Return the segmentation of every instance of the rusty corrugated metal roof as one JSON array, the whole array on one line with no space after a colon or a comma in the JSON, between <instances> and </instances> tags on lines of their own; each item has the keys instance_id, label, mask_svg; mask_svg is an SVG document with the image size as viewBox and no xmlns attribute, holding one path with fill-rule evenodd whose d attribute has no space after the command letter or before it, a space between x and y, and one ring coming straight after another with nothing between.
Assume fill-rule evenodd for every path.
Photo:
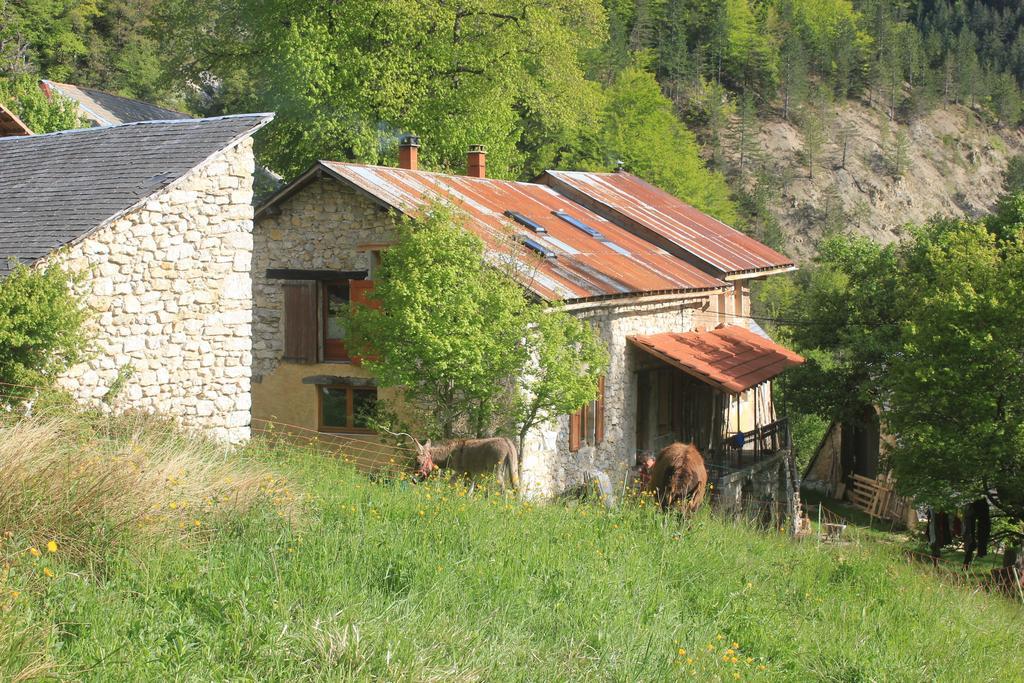
<instances>
[{"instance_id":1,"label":"rusty corrugated metal roof","mask_svg":"<svg viewBox=\"0 0 1024 683\"><path fill-rule=\"evenodd\" d=\"M492 257L511 254L524 285L547 300L574 300L596 297L669 291L712 290L725 286L724 282L607 220L541 184L451 175L389 167L322 161L321 166L336 177L353 185L386 205L404 213L414 214L434 200L446 201L469 215L468 227L491 248ZM531 240L541 248L554 254L556 258L538 258L525 247L504 248L510 231L518 238ZM563 212L596 230L601 237L594 237L553 213ZM517 212L547 232L536 232L507 216L506 211Z\"/></svg>"},{"instance_id":2,"label":"rusty corrugated metal roof","mask_svg":"<svg viewBox=\"0 0 1024 683\"><path fill-rule=\"evenodd\" d=\"M609 219L667 249L679 256L721 277L794 267L793 260L687 204L665 191L625 172L601 173L548 170L541 180L567 196Z\"/></svg>"},{"instance_id":3,"label":"rusty corrugated metal roof","mask_svg":"<svg viewBox=\"0 0 1024 683\"><path fill-rule=\"evenodd\" d=\"M32 131L28 127L20 118L0 103L0 137L19 136L25 136L32 135Z\"/></svg>"},{"instance_id":4,"label":"rusty corrugated metal roof","mask_svg":"<svg viewBox=\"0 0 1024 683\"><path fill-rule=\"evenodd\" d=\"M778 375L786 369L805 362L800 355L742 326L726 325L707 332L668 333L627 337L629 341L644 351L706 383L731 393L740 393Z\"/></svg>"}]
</instances>

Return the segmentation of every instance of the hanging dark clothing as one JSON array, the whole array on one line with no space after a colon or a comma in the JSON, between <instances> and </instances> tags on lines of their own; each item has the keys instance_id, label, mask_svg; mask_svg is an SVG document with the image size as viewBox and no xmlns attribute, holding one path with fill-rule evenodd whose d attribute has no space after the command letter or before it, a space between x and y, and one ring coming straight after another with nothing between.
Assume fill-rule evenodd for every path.
<instances>
[{"instance_id":1,"label":"hanging dark clothing","mask_svg":"<svg viewBox=\"0 0 1024 683\"><path fill-rule=\"evenodd\" d=\"M944 512L936 512L933 508L928 508L928 541L931 552L933 558L938 558L940 553L941 548L947 545L951 542L952 538L949 515Z\"/></svg>"},{"instance_id":2,"label":"hanging dark clothing","mask_svg":"<svg viewBox=\"0 0 1024 683\"><path fill-rule=\"evenodd\" d=\"M991 533L991 520L989 504L987 498L979 498L965 507L963 521L964 561L965 568L971 564L976 550L979 558L987 555L987 547Z\"/></svg>"}]
</instances>

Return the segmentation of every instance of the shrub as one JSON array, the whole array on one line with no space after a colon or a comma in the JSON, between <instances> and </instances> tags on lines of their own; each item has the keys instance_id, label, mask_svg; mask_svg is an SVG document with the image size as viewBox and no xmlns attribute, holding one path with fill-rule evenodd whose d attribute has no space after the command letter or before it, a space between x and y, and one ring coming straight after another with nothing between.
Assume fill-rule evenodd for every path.
<instances>
[{"instance_id":1,"label":"shrub","mask_svg":"<svg viewBox=\"0 0 1024 683\"><path fill-rule=\"evenodd\" d=\"M67 274L56 265L41 269L31 269L17 264L0 283L0 398L15 400L32 394L32 388L50 383L64 370L82 357L86 347L86 339L82 327L88 316L87 310L71 292Z\"/></svg>"}]
</instances>

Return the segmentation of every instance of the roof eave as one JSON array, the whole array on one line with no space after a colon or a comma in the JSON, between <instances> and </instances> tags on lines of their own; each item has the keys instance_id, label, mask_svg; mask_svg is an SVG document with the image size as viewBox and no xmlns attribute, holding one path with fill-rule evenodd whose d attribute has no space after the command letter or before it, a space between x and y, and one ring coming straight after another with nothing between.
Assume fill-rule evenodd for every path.
<instances>
[{"instance_id":1,"label":"roof eave","mask_svg":"<svg viewBox=\"0 0 1024 683\"><path fill-rule=\"evenodd\" d=\"M757 279L774 275L797 271L798 267L795 263L781 265L726 273L721 278L728 282Z\"/></svg>"}]
</instances>

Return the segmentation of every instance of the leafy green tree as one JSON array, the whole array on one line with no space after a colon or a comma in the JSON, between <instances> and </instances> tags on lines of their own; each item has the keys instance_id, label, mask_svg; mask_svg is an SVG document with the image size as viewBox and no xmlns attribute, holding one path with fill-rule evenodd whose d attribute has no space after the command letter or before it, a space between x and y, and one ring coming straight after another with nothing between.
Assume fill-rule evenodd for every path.
<instances>
[{"instance_id":1,"label":"leafy green tree","mask_svg":"<svg viewBox=\"0 0 1024 683\"><path fill-rule=\"evenodd\" d=\"M620 159L628 170L698 208L726 222L736 222L738 215L723 175L707 170L700 156L695 136L673 113L671 102L663 95L653 75L636 67L623 70L609 90L597 139L584 147L590 150L600 150L600 157L583 150L579 157L567 159L569 164L595 170L611 170Z\"/></svg>"},{"instance_id":2,"label":"leafy green tree","mask_svg":"<svg viewBox=\"0 0 1024 683\"><path fill-rule=\"evenodd\" d=\"M529 352L529 361L524 369L524 383L517 402L516 417L520 452L528 431L535 426L575 411L593 399L597 393L599 379L608 366L608 352L599 338L588 324L555 307L533 304L524 342Z\"/></svg>"},{"instance_id":3,"label":"leafy green tree","mask_svg":"<svg viewBox=\"0 0 1024 683\"><path fill-rule=\"evenodd\" d=\"M76 61L88 52L86 36L89 23L99 12L96 0L0 0L0 60L0 74L27 73L40 68L49 78L60 80L73 73Z\"/></svg>"},{"instance_id":4,"label":"leafy green tree","mask_svg":"<svg viewBox=\"0 0 1024 683\"><path fill-rule=\"evenodd\" d=\"M462 227L463 217L437 203L419 218L398 221L399 240L383 254L382 268L373 295L381 308L359 307L352 315L350 335L352 348L368 358L364 363L375 373L381 386L402 388L400 401L385 401L385 411L402 416L434 437L479 436L497 433L522 435L538 422L574 410L594 398L598 376L605 370L607 355L592 329L557 308L528 301L521 286L511 278L516 274L499 265L509 260L486 255L482 241Z\"/></svg>"},{"instance_id":5,"label":"leafy green tree","mask_svg":"<svg viewBox=\"0 0 1024 683\"><path fill-rule=\"evenodd\" d=\"M787 373L787 397L798 412L816 414L828 420L860 422L871 407L880 404L884 394L882 383L892 355L900 340L901 301L898 274L898 255L894 246L881 246L867 238L838 235L825 240L812 264L796 274L797 293L777 298L779 317L789 321L788 336L798 350L808 358L807 363Z\"/></svg>"},{"instance_id":6,"label":"leafy green tree","mask_svg":"<svg viewBox=\"0 0 1024 683\"><path fill-rule=\"evenodd\" d=\"M47 386L63 371L82 358L88 344L82 328L88 317L87 311L71 292L67 274L57 265L35 270L18 264L0 282L0 396L7 402L27 398L34 393L33 387Z\"/></svg>"},{"instance_id":7,"label":"leafy green tree","mask_svg":"<svg viewBox=\"0 0 1024 683\"><path fill-rule=\"evenodd\" d=\"M766 30L763 24L754 13L749 0L725 0L723 4L724 10L721 15L722 25L720 31L724 43L722 50L724 71L730 81L743 90L749 90L767 95L773 92L778 79L778 49L774 42L774 36Z\"/></svg>"},{"instance_id":8,"label":"leafy green tree","mask_svg":"<svg viewBox=\"0 0 1024 683\"><path fill-rule=\"evenodd\" d=\"M317 157L380 163L393 159L398 132L413 131L424 140L420 161L428 168L463 170L469 144L487 145L489 174L499 177L527 176L552 165L553 157L580 130L594 127L601 102L599 85L585 78L581 55L602 44L608 32L601 0L455 0L389 0L385 2L326 3L310 0L212 0L202 3L174 0L161 5L157 26L177 80L206 85L204 111L273 110L278 115L264 135L259 154L273 168L292 178Z\"/></svg>"},{"instance_id":9,"label":"leafy green tree","mask_svg":"<svg viewBox=\"0 0 1024 683\"><path fill-rule=\"evenodd\" d=\"M39 87L34 77L23 74L5 78L0 76L0 102L14 112L33 132L38 134L83 127L84 123L78 116L76 104L68 99L56 94L49 98Z\"/></svg>"},{"instance_id":10,"label":"leafy green tree","mask_svg":"<svg viewBox=\"0 0 1024 683\"><path fill-rule=\"evenodd\" d=\"M398 221L399 240L383 254L381 273L373 292L382 309L360 308L353 313L351 328L352 346L371 358L364 363L376 374L382 386L403 388L404 403L415 412L416 423L424 425L431 436L484 435L494 430L495 422L508 407L500 402L507 392L506 382L526 363L526 348L521 342L527 302L520 290L506 280L506 276L485 263L483 242L463 228L453 211L441 205L434 205L422 219Z\"/></svg>"},{"instance_id":11,"label":"leafy green tree","mask_svg":"<svg viewBox=\"0 0 1024 683\"><path fill-rule=\"evenodd\" d=\"M900 351L892 356L885 384L888 388L886 419L898 441L891 457L900 486L918 500L949 509L987 494L994 505L1016 526L1016 544L1024 537L1024 359L1024 305L1016 294L1024 283L1024 198L1018 195L1004 201L1001 212L985 223L938 221L918 233L906 256L907 291L914 291L915 305L906 307Z\"/></svg>"}]
</instances>

